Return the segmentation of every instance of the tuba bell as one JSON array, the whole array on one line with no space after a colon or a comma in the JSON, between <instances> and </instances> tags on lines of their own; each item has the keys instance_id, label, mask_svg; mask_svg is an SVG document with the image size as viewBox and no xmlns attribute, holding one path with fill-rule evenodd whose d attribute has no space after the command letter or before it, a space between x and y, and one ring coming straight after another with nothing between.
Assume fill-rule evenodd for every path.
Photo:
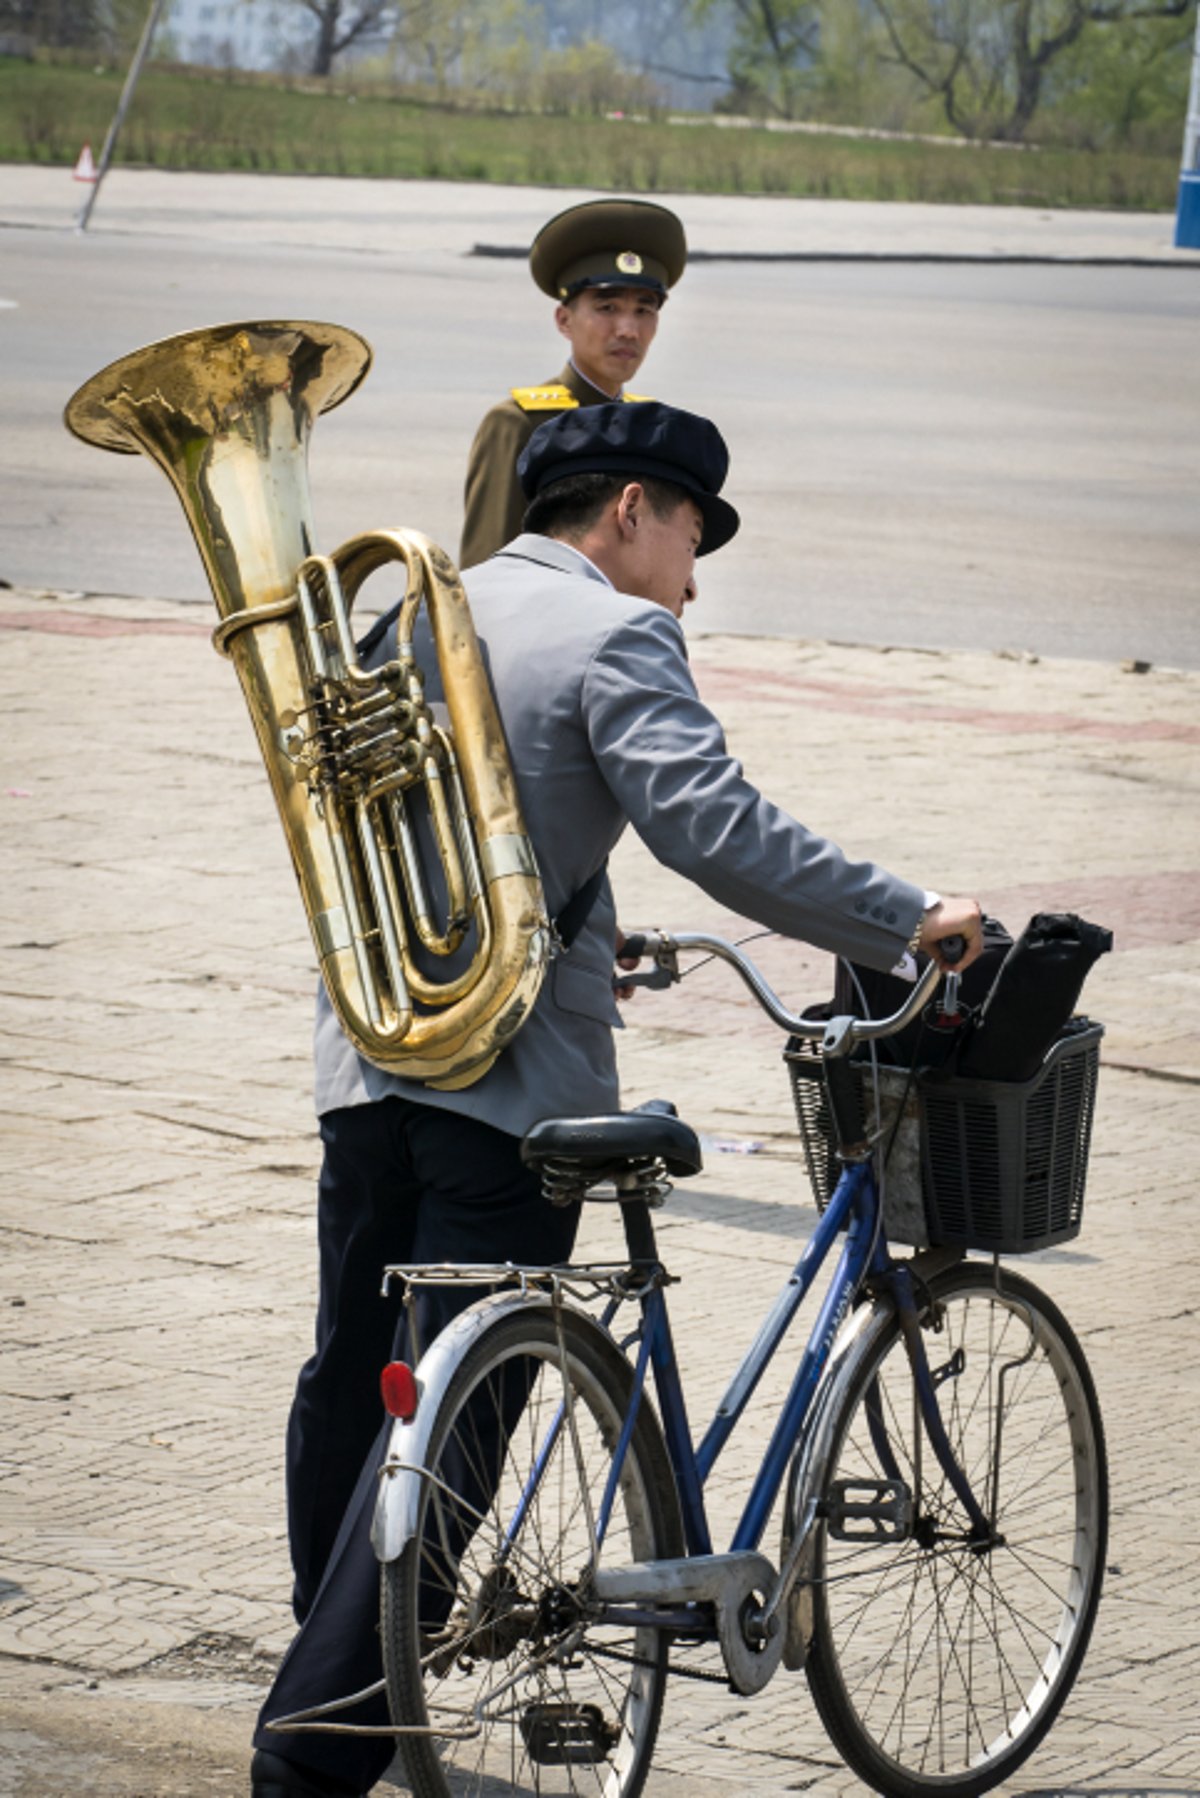
<instances>
[{"instance_id":1,"label":"tuba bell","mask_svg":"<svg viewBox=\"0 0 1200 1798\"><path fill-rule=\"evenodd\" d=\"M531 1010L549 958L552 934L503 732L458 572L443 551L415 530L379 531L356 537L328 556L314 554L306 452L313 419L353 393L371 365L370 346L352 330L314 323L260 321L189 332L139 349L99 372L74 395L64 412L68 428L82 440L119 453L145 453L166 473L181 501L206 569L220 616L213 643L238 671L284 828L326 989L342 1028L359 1053L387 1070L442 1087L468 1086L485 1072ZM351 629L351 609L363 581L389 562L405 570L395 655L373 669L362 666ZM439 723L412 648L422 607L431 630L449 724Z\"/></svg>"}]
</instances>

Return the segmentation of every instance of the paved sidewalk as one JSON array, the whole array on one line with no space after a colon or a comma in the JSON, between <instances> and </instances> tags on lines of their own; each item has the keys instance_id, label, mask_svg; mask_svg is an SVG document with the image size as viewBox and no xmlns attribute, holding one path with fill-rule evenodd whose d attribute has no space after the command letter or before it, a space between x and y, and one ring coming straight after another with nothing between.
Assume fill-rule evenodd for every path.
<instances>
[{"instance_id":1,"label":"paved sidewalk","mask_svg":"<svg viewBox=\"0 0 1200 1798\"><path fill-rule=\"evenodd\" d=\"M107 176L89 226L89 235L219 236L225 243L295 244L359 254L469 253L480 245L522 254L547 217L596 190L305 176L303 208L278 198L297 178L230 173L212 174L117 168ZM702 257L842 257L1121 263L1200 268L1200 252L1174 249L1174 213L1099 212L768 197L664 194L658 197L685 213L692 252ZM85 191L65 168L5 164L0 167L0 225L71 231Z\"/></svg>"},{"instance_id":2,"label":"paved sidewalk","mask_svg":"<svg viewBox=\"0 0 1200 1798\"><path fill-rule=\"evenodd\" d=\"M3 1218L0 1515L0 1794L5 1798L222 1798L243 1791L247 1737L263 1683L289 1636L281 1464L284 1412L312 1329L314 1137L308 1093L313 964L285 850L235 678L206 642L210 622L193 604L0 592L5 729L0 786L7 873L3 891ZM1109 1024L1085 1227L1079 1242L1037 1258L1034 1271L1076 1322L1094 1366L1111 1443L1113 1510L1109 1576L1092 1652L1064 1717L1011 1792L1053 1798L1200 1793L1200 1593L1194 1520L1199 1475L1195 1191L1200 1071L1200 676L1106 666L696 636L696 672L752 776L814 827L944 890L970 888L1013 927L1037 907L1068 906L1114 928L1118 946L1089 982L1087 1008ZM712 1140L704 1175L676 1191L661 1221L696 1416L702 1415L811 1225L774 1033L726 971L706 968L675 993L637 996L621 1048L628 1103L664 1093ZM848 1798L862 1789L837 1765L799 1681L783 1673L759 1700L673 1684L650 1795ZM739 928L628 842L615 859L624 922ZM772 939L758 946L767 975L797 1002L828 991L823 958Z\"/></svg>"}]
</instances>

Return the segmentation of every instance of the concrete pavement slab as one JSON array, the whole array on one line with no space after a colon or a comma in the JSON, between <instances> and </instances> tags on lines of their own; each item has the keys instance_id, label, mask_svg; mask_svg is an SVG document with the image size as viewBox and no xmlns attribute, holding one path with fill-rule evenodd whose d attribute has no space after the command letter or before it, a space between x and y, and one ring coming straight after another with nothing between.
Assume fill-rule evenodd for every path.
<instances>
[{"instance_id":1,"label":"concrete pavement slab","mask_svg":"<svg viewBox=\"0 0 1200 1798\"><path fill-rule=\"evenodd\" d=\"M202 639L195 607L109 596L96 603L28 591L0 592L0 689L6 714L0 793L9 877L0 896L4 1167L0 1409L0 1792L19 1798L144 1798L240 1792L257 1696L290 1635L281 1436L295 1370L312 1340L315 1144L308 1090L313 964L288 862L235 678ZM1194 1182L1200 1073L1200 676L1110 666L697 635L692 661L751 776L807 822L931 885L976 891L1012 927L1043 905L1081 910L1116 930L1116 948L1090 979L1086 1006L1108 1025L1084 1233L1028 1268L1075 1322L1095 1370L1110 1439L1113 1517L1108 1578L1095 1638L1077 1690L1041 1753L1006 1790L1025 1795L1199 1794L1200 1651L1192 1499L1197 1479ZM667 995L638 994L620 1044L626 1103L669 1095L708 1141L705 1173L675 1192L659 1220L694 1415L704 1415L813 1224L777 1036L726 970L705 967ZM672 1686L650 1797L861 1793L826 1742L800 1683L782 1674L757 1701L681 1681ZM613 860L624 922L745 931L629 840ZM752 951L789 1001L825 997L831 969L815 951L765 938ZM750 1456L735 1445L712 1487L720 1526L733 1519ZM612 1219L594 1212L582 1247L612 1254ZM764 1382L761 1416L772 1416L786 1368ZM72 614L106 628L63 628Z\"/></svg>"},{"instance_id":2,"label":"concrete pavement slab","mask_svg":"<svg viewBox=\"0 0 1200 1798\"><path fill-rule=\"evenodd\" d=\"M107 177L88 228L91 234L149 233L158 236L205 236L266 246L288 244L365 254L466 255L481 246L520 254L549 215L594 195L596 190L403 180L213 174L116 167ZM791 256L1125 263L1200 267L1200 252L1173 248L1174 214L733 196L655 195L684 214L693 251L712 259ZM82 193L66 168L8 164L0 169L0 225L72 230Z\"/></svg>"}]
</instances>

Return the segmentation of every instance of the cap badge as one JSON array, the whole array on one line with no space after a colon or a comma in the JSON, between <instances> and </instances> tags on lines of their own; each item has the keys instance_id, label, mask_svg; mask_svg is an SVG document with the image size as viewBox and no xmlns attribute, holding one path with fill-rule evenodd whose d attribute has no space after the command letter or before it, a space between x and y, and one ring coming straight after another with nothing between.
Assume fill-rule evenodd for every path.
<instances>
[{"instance_id":1,"label":"cap badge","mask_svg":"<svg viewBox=\"0 0 1200 1798\"><path fill-rule=\"evenodd\" d=\"M632 275L642 274L644 265L642 258L636 252L626 251L618 254L616 258L616 267L622 273Z\"/></svg>"}]
</instances>

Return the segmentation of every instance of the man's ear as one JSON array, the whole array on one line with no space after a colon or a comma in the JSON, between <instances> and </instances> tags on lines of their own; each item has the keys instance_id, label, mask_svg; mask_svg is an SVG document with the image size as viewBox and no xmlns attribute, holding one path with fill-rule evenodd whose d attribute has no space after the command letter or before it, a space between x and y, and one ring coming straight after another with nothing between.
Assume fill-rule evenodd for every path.
<instances>
[{"instance_id":1,"label":"man's ear","mask_svg":"<svg viewBox=\"0 0 1200 1798\"><path fill-rule=\"evenodd\" d=\"M631 482L625 486L618 500L616 517L617 525L624 540L631 540L637 534L645 502L644 490L639 482Z\"/></svg>"},{"instance_id":2,"label":"man's ear","mask_svg":"<svg viewBox=\"0 0 1200 1798\"><path fill-rule=\"evenodd\" d=\"M555 308L554 319L556 327L561 334L570 339L572 334L571 329L573 315L569 306L565 303L558 303Z\"/></svg>"}]
</instances>

